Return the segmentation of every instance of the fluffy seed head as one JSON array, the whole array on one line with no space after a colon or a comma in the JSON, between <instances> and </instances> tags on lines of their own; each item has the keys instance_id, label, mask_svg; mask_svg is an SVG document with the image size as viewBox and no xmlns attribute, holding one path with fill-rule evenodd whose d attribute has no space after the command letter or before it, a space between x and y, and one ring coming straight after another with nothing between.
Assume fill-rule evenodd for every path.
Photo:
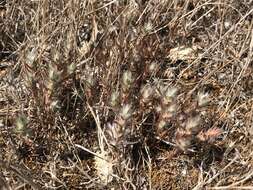
<instances>
[{"instance_id":1,"label":"fluffy seed head","mask_svg":"<svg viewBox=\"0 0 253 190\"><path fill-rule=\"evenodd\" d=\"M175 113L177 109L177 104L174 103L172 104L167 108L167 112L171 113Z\"/></svg>"},{"instance_id":2,"label":"fluffy seed head","mask_svg":"<svg viewBox=\"0 0 253 190\"><path fill-rule=\"evenodd\" d=\"M60 74L62 74L58 71L57 70L55 67L51 66L49 69L49 77L50 81L54 82L58 82L60 78Z\"/></svg>"},{"instance_id":3,"label":"fluffy seed head","mask_svg":"<svg viewBox=\"0 0 253 190\"><path fill-rule=\"evenodd\" d=\"M201 131L197 136L197 138L201 141L208 141L210 143L212 142L223 133L223 130L219 128L215 127L213 128L211 128L204 132L205 131Z\"/></svg>"},{"instance_id":4,"label":"fluffy seed head","mask_svg":"<svg viewBox=\"0 0 253 190\"><path fill-rule=\"evenodd\" d=\"M90 88L95 85L96 81L94 76L92 75L94 74L89 74L88 76L87 74L86 83L88 86Z\"/></svg>"},{"instance_id":5,"label":"fluffy seed head","mask_svg":"<svg viewBox=\"0 0 253 190\"><path fill-rule=\"evenodd\" d=\"M178 89L175 87L168 87L165 93L165 97L168 98L173 98L177 95Z\"/></svg>"},{"instance_id":6,"label":"fluffy seed head","mask_svg":"<svg viewBox=\"0 0 253 190\"><path fill-rule=\"evenodd\" d=\"M146 32L150 32L151 31L153 27L151 22L149 22L145 24L144 27Z\"/></svg>"},{"instance_id":7,"label":"fluffy seed head","mask_svg":"<svg viewBox=\"0 0 253 190\"><path fill-rule=\"evenodd\" d=\"M122 79L123 85L123 87L128 89L130 87L134 80L133 81L133 77L131 71L128 70L124 72L123 75Z\"/></svg>"},{"instance_id":8,"label":"fluffy seed head","mask_svg":"<svg viewBox=\"0 0 253 190\"><path fill-rule=\"evenodd\" d=\"M132 113L132 109L130 104L125 104L122 108L120 112L120 116L125 120L127 120L131 117Z\"/></svg>"},{"instance_id":9,"label":"fluffy seed head","mask_svg":"<svg viewBox=\"0 0 253 190\"><path fill-rule=\"evenodd\" d=\"M27 63L31 66L32 66L34 62L37 55L37 49L36 48L32 48L32 50L28 52L26 59L27 59Z\"/></svg>"},{"instance_id":10,"label":"fluffy seed head","mask_svg":"<svg viewBox=\"0 0 253 190\"><path fill-rule=\"evenodd\" d=\"M176 96L178 91L176 87L165 87L167 88L163 89L165 91L163 92L164 94L162 102L163 100L163 104L167 104L172 102Z\"/></svg>"},{"instance_id":11,"label":"fluffy seed head","mask_svg":"<svg viewBox=\"0 0 253 190\"><path fill-rule=\"evenodd\" d=\"M197 96L198 100L198 105L201 106L206 106L210 101L209 94L207 93L201 92L199 93L198 94L198 98Z\"/></svg>"},{"instance_id":12,"label":"fluffy seed head","mask_svg":"<svg viewBox=\"0 0 253 190\"><path fill-rule=\"evenodd\" d=\"M185 151L191 146L192 142L192 135L190 134L186 131L182 129L178 128L175 135L175 140L177 145L181 150Z\"/></svg>"},{"instance_id":13,"label":"fluffy seed head","mask_svg":"<svg viewBox=\"0 0 253 190\"><path fill-rule=\"evenodd\" d=\"M122 136L123 135L122 132L122 127L116 123L114 122L115 123L110 124L112 123L108 123L107 126L106 131L109 137L109 143L114 146L116 146L119 140Z\"/></svg>"},{"instance_id":14,"label":"fluffy seed head","mask_svg":"<svg viewBox=\"0 0 253 190\"><path fill-rule=\"evenodd\" d=\"M160 120L157 126L158 128L158 130L162 130L166 125L167 124L165 120Z\"/></svg>"},{"instance_id":15,"label":"fluffy seed head","mask_svg":"<svg viewBox=\"0 0 253 190\"><path fill-rule=\"evenodd\" d=\"M27 128L28 121L26 117L24 116L19 116L16 120L16 127L15 131L18 133L22 133L26 132Z\"/></svg>"},{"instance_id":16,"label":"fluffy seed head","mask_svg":"<svg viewBox=\"0 0 253 190\"><path fill-rule=\"evenodd\" d=\"M50 109L55 111L60 108L59 101L57 100L53 100L55 101L52 101L50 105Z\"/></svg>"},{"instance_id":17,"label":"fluffy seed head","mask_svg":"<svg viewBox=\"0 0 253 190\"><path fill-rule=\"evenodd\" d=\"M75 71L76 67L75 63L73 63L69 65L67 69L69 75L70 74L71 74Z\"/></svg>"},{"instance_id":18,"label":"fluffy seed head","mask_svg":"<svg viewBox=\"0 0 253 190\"><path fill-rule=\"evenodd\" d=\"M143 103L144 102L148 102L152 96L153 94L153 88L149 85L144 86L141 90L142 98Z\"/></svg>"},{"instance_id":19,"label":"fluffy seed head","mask_svg":"<svg viewBox=\"0 0 253 190\"><path fill-rule=\"evenodd\" d=\"M162 118L167 120L168 119L172 117L175 113L177 108L177 105L176 104L172 104L169 106L164 110L163 109Z\"/></svg>"},{"instance_id":20,"label":"fluffy seed head","mask_svg":"<svg viewBox=\"0 0 253 190\"><path fill-rule=\"evenodd\" d=\"M201 119L199 115L196 116L192 117L191 117L187 120L186 125L186 127L185 125L187 131L191 133L195 133L199 132L199 127Z\"/></svg>"},{"instance_id":21,"label":"fluffy seed head","mask_svg":"<svg viewBox=\"0 0 253 190\"><path fill-rule=\"evenodd\" d=\"M148 69L150 73L155 72L158 68L158 64L156 62L152 62L149 66Z\"/></svg>"},{"instance_id":22,"label":"fluffy seed head","mask_svg":"<svg viewBox=\"0 0 253 190\"><path fill-rule=\"evenodd\" d=\"M116 106L119 104L119 92L116 91L112 93L111 96L110 102L111 106L115 107Z\"/></svg>"}]
</instances>

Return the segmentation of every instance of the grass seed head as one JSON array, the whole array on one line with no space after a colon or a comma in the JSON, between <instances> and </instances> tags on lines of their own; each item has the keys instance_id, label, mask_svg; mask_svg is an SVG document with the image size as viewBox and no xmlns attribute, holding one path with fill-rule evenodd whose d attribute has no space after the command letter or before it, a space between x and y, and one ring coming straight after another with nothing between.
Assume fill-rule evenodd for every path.
<instances>
[{"instance_id":1,"label":"grass seed head","mask_svg":"<svg viewBox=\"0 0 253 190\"><path fill-rule=\"evenodd\" d=\"M199 132L200 128L199 125L200 127L201 118L198 114L197 116L195 116L188 118L188 121L187 119L185 127L186 131L188 131L190 133L195 133Z\"/></svg>"},{"instance_id":2,"label":"grass seed head","mask_svg":"<svg viewBox=\"0 0 253 190\"><path fill-rule=\"evenodd\" d=\"M166 125L167 124L165 120L160 120L157 126L158 127L158 131L161 131Z\"/></svg>"},{"instance_id":3,"label":"grass seed head","mask_svg":"<svg viewBox=\"0 0 253 190\"><path fill-rule=\"evenodd\" d=\"M125 104L122 108L120 112L120 116L125 120L128 120L132 115L132 106L129 104Z\"/></svg>"},{"instance_id":4,"label":"grass seed head","mask_svg":"<svg viewBox=\"0 0 253 190\"><path fill-rule=\"evenodd\" d=\"M193 137L192 134L190 134L186 131L180 128L179 128L176 130L175 137L176 144L181 150L186 151L187 151L187 149L191 146Z\"/></svg>"},{"instance_id":5,"label":"grass seed head","mask_svg":"<svg viewBox=\"0 0 253 190\"><path fill-rule=\"evenodd\" d=\"M165 93L165 97L168 98L173 98L177 95L178 89L175 87L168 87Z\"/></svg>"},{"instance_id":6,"label":"grass seed head","mask_svg":"<svg viewBox=\"0 0 253 190\"><path fill-rule=\"evenodd\" d=\"M49 77L50 81L52 81L54 83L59 81L60 80L61 72L57 71L57 70L54 66L50 66L49 71Z\"/></svg>"},{"instance_id":7,"label":"grass seed head","mask_svg":"<svg viewBox=\"0 0 253 190\"><path fill-rule=\"evenodd\" d=\"M74 72L76 68L76 64L75 63L70 63L72 64L68 65L67 69L69 75L70 74L74 73Z\"/></svg>"},{"instance_id":8,"label":"grass seed head","mask_svg":"<svg viewBox=\"0 0 253 190\"><path fill-rule=\"evenodd\" d=\"M55 101L52 101L50 105L50 109L54 111L58 110L60 108L59 103L59 101L57 100L53 100Z\"/></svg>"},{"instance_id":9,"label":"grass seed head","mask_svg":"<svg viewBox=\"0 0 253 190\"><path fill-rule=\"evenodd\" d=\"M145 85L141 90L141 101L145 103L149 101L150 101L151 97L152 98L154 90L153 89L150 85Z\"/></svg>"},{"instance_id":10,"label":"grass seed head","mask_svg":"<svg viewBox=\"0 0 253 190\"><path fill-rule=\"evenodd\" d=\"M86 77L86 83L89 88L93 87L95 85L96 81L94 76L92 75L94 74L88 74Z\"/></svg>"},{"instance_id":11,"label":"grass seed head","mask_svg":"<svg viewBox=\"0 0 253 190\"><path fill-rule=\"evenodd\" d=\"M155 62L153 62L149 65L148 70L150 73L151 73L155 72L158 68L158 64Z\"/></svg>"},{"instance_id":12,"label":"grass seed head","mask_svg":"<svg viewBox=\"0 0 253 190\"><path fill-rule=\"evenodd\" d=\"M37 50L35 47L30 50L32 51L29 51L26 58L27 64L30 64L28 65L33 66L35 60L37 56Z\"/></svg>"},{"instance_id":13,"label":"grass seed head","mask_svg":"<svg viewBox=\"0 0 253 190\"><path fill-rule=\"evenodd\" d=\"M123 88L127 90L128 89L130 88L133 82L134 81L133 76L131 71L128 70L124 72L123 75L122 80L123 84Z\"/></svg>"},{"instance_id":14,"label":"grass seed head","mask_svg":"<svg viewBox=\"0 0 253 190\"><path fill-rule=\"evenodd\" d=\"M147 22L147 24L146 22L144 26L145 32L150 32L153 28L153 26L151 22Z\"/></svg>"},{"instance_id":15,"label":"grass seed head","mask_svg":"<svg viewBox=\"0 0 253 190\"><path fill-rule=\"evenodd\" d=\"M198 101L198 105L201 106L206 106L210 101L209 94L208 93L200 92L199 91L197 99Z\"/></svg>"},{"instance_id":16,"label":"grass seed head","mask_svg":"<svg viewBox=\"0 0 253 190\"><path fill-rule=\"evenodd\" d=\"M26 116L23 115L19 116L16 120L16 125L15 132L23 134L28 134L29 132L28 127L27 129L28 121L28 120Z\"/></svg>"},{"instance_id":17,"label":"grass seed head","mask_svg":"<svg viewBox=\"0 0 253 190\"><path fill-rule=\"evenodd\" d=\"M119 105L120 99L119 100L120 96L120 95L118 91L116 91L112 93L111 96L110 101L110 105L113 107L117 107L115 106Z\"/></svg>"},{"instance_id":18,"label":"grass seed head","mask_svg":"<svg viewBox=\"0 0 253 190\"><path fill-rule=\"evenodd\" d=\"M197 136L197 138L201 141L208 141L210 143L214 142L215 139L220 136L223 132L223 130L219 128L215 127L213 128L211 128L204 132L205 131L201 131Z\"/></svg>"},{"instance_id":19,"label":"grass seed head","mask_svg":"<svg viewBox=\"0 0 253 190\"><path fill-rule=\"evenodd\" d=\"M109 140L108 141L111 145L116 146L121 137L123 136L122 131L122 127L116 123L114 122L115 123L110 124L112 123L108 123L107 126L106 131L109 136Z\"/></svg>"},{"instance_id":20,"label":"grass seed head","mask_svg":"<svg viewBox=\"0 0 253 190\"><path fill-rule=\"evenodd\" d=\"M177 104L175 103L171 104L171 105L167 107L166 111L169 113L174 114L176 112L177 108Z\"/></svg>"},{"instance_id":21,"label":"grass seed head","mask_svg":"<svg viewBox=\"0 0 253 190\"><path fill-rule=\"evenodd\" d=\"M164 93L162 101L163 104L166 105L174 101L175 98L177 94L178 90L176 87L164 87L163 92Z\"/></svg>"}]
</instances>

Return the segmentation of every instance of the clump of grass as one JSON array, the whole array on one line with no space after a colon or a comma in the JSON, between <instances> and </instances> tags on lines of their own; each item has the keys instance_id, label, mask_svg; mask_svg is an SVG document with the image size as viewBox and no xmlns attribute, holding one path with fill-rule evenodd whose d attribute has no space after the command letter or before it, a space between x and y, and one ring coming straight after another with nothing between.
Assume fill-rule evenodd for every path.
<instances>
[{"instance_id":1,"label":"clump of grass","mask_svg":"<svg viewBox=\"0 0 253 190\"><path fill-rule=\"evenodd\" d=\"M80 188L150 189L217 188L236 188L240 185L250 185L251 167L249 158L252 114L252 59L251 30L252 4L246 1L212 2L191 0L187 1L76 1L64 0L60 2L44 0L28 2L14 1L0 3L0 58L0 64L5 63L0 69L0 75L4 80L0 80L0 127L1 163L8 163L10 167L4 167L4 173L0 175L5 187L15 188L22 185L26 188L41 186L46 189L65 188L75 189ZM21 173L29 173L29 177Z\"/></svg>"}]
</instances>

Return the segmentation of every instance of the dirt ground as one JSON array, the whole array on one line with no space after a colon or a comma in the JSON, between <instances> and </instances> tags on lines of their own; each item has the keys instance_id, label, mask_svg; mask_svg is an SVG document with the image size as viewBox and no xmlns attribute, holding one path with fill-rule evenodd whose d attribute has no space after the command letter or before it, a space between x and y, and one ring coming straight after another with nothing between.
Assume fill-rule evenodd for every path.
<instances>
[{"instance_id":1,"label":"dirt ground","mask_svg":"<svg viewBox=\"0 0 253 190\"><path fill-rule=\"evenodd\" d=\"M0 0L0 189L175 189L186 190L219 189L253 189L253 140L253 0L186 0L70 0L52 1L48 0L14 1Z\"/></svg>"}]
</instances>

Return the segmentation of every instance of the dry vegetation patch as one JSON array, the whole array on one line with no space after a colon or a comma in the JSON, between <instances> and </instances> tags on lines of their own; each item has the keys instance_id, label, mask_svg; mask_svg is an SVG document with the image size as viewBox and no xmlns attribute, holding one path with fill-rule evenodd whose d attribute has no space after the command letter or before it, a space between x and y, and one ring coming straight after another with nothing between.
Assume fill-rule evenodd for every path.
<instances>
[{"instance_id":1,"label":"dry vegetation patch","mask_svg":"<svg viewBox=\"0 0 253 190\"><path fill-rule=\"evenodd\" d=\"M252 59L253 41L253 1L244 1L192 0L185 1L177 0L114 0L106 1L90 0L86 1L74 0L51 1L47 0L21 1L3 1L0 5L0 189L7 189L241 189L253 189L252 178L253 91L253 63Z\"/></svg>"}]
</instances>

